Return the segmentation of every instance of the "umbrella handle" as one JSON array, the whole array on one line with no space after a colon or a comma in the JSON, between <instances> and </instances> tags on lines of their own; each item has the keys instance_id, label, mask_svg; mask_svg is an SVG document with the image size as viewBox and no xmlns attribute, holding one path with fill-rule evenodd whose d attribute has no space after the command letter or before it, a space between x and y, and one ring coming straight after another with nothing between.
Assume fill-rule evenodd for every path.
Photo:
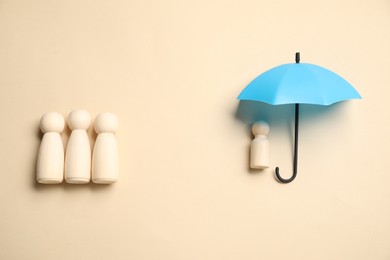
<instances>
[{"instance_id":1,"label":"umbrella handle","mask_svg":"<svg viewBox=\"0 0 390 260\"><path fill-rule=\"evenodd\" d=\"M293 174L290 178L286 179L282 178L279 173L279 167L276 167L275 170L275 174L278 181L282 183L289 183L293 181L296 178L297 174L297 170L298 150L298 135L299 115L299 104L295 104L295 132L294 151L294 155L293 170Z\"/></svg>"}]
</instances>

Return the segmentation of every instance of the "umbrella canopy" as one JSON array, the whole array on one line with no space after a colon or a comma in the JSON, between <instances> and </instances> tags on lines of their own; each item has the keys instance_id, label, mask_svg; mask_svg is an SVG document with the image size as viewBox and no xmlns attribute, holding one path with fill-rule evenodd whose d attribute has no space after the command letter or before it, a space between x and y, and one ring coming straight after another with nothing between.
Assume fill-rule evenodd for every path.
<instances>
[{"instance_id":1,"label":"umbrella canopy","mask_svg":"<svg viewBox=\"0 0 390 260\"><path fill-rule=\"evenodd\" d=\"M275 67L263 73L252 81L241 93L238 97L239 100L246 100L261 101L273 105L300 103L298 104L306 104L329 105L340 101L352 99L360 99L361 97L357 91L345 80L334 72L319 66L313 64L303 63L290 63Z\"/></svg>"},{"instance_id":2,"label":"umbrella canopy","mask_svg":"<svg viewBox=\"0 0 390 260\"><path fill-rule=\"evenodd\" d=\"M273 68L263 73L251 82L241 93L238 97L239 100L248 100L265 102L272 105L291 104L295 104L295 133L293 171L293 175L287 179L282 178L279 173L279 167L275 167L275 174L277 179L283 183L288 183L295 179L297 172L298 148L299 104L330 105L340 101L352 99L360 99L361 97L357 91L345 80L334 72L314 64L300 63L300 55L298 51L296 54L296 63L285 64Z\"/></svg>"}]
</instances>

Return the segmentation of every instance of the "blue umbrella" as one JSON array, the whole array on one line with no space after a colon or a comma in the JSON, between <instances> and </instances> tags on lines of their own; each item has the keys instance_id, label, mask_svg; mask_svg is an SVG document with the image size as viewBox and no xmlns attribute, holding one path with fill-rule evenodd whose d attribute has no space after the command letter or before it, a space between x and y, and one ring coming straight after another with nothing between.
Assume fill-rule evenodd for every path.
<instances>
[{"instance_id":1,"label":"blue umbrella","mask_svg":"<svg viewBox=\"0 0 390 260\"><path fill-rule=\"evenodd\" d=\"M296 53L296 63L284 64L273 68L263 73L256 78L242 91L238 97L239 100L261 101L272 105L291 104L295 104L295 131L294 156L293 175L288 179L282 178L279 173L279 167L276 167L275 172L277 179L283 183L288 183L295 179L297 172L298 142L299 108L299 104L330 105L337 102L352 99L360 99L361 97L357 91L345 80L334 72L314 64L300 63L300 52Z\"/></svg>"}]
</instances>

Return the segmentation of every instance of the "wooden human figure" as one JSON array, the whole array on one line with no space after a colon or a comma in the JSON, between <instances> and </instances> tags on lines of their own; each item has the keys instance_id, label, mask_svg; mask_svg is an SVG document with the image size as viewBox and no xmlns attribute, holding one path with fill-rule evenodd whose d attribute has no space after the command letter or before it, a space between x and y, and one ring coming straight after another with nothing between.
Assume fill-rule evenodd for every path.
<instances>
[{"instance_id":1,"label":"wooden human figure","mask_svg":"<svg viewBox=\"0 0 390 260\"><path fill-rule=\"evenodd\" d=\"M40 146L37 159L37 167L36 178L39 183L46 184L53 184L62 183L64 176L64 149L62 141L60 134L64 129L65 124L64 117L60 114L55 112L51 112L43 115L40 121L40 129L44 134Z\"/></svg>"},{"instance_id":2,"label":"wooden human figure","mask_svg":"<svg viewBox=\"0 0 390 260\"><path fill-rule=\"evenodd\" d=\"M252 124L252 132L255 137L253 141L252 139L251 146L250 163L250 167L256 169L264 169L269 167L269 143L267 139L267 136L269 132L269 126L265 121L260 121Z\"/></svg>"},{"instance_id":3,"label":"wooden human figure","mask_svg":"<svg viewBox=\"0 0 390 260\"><path fill-rule=\"evenodd\" d=\"M108 184L117 182L119 175L118 154L117 143L115 133L118 127L118 119L114 114L110 113L102 113L97 116L95 120L94 128L98 136L94 146L92 164L92 179L94 183L103 184Z\"/></svg>"},{"instance_id":4,"label":"wooden human figure","mask_svg":"<svg viewBox=\"0 0 390 260\"><path fill-rule=\"evenodd\" d=\"M89 127L91 122L91 117L88 111L80 109L78 109L71 112L68 117L68 125L72 131L69 139L66 151L65 166L65 179L67 183L77 184L81 184L88 183L91 178L91 149L88 136L86 131Z\"/></svg>"}]
</instances>

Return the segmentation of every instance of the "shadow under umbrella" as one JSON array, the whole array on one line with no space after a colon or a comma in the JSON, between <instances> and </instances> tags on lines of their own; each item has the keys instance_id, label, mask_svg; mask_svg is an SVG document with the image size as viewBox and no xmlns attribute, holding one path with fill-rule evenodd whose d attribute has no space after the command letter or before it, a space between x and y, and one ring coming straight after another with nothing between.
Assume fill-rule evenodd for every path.
<instances>
[{"instance_id":1,"label":"shadow under umbrella","mask_svg":"<svg viewBox=\"0 0 390 260\"><path fill-rule=\"evenodd\" d=\"M251 130L253 124L259 121L267 121L273 130L279 131L283 131L283 129L288 129L289 145L292 157L294 157L294 104L272 105L266 103L248 100L240 100L234 115L236 119L245 124L247 129L248 139L252 139L253 137ZM347 104L339 102L331 106L327 106L307 104L302 104L300 108L300 118L304 125L307 123L313 123L325 120L333 115L342 113L343 109L341 108ZM261 172L257 169L251 169L248 162L248 172L254 174ZM247 152L247 160L250 161L250 144L248 144Z\"/></svg>"}]
</instances>

